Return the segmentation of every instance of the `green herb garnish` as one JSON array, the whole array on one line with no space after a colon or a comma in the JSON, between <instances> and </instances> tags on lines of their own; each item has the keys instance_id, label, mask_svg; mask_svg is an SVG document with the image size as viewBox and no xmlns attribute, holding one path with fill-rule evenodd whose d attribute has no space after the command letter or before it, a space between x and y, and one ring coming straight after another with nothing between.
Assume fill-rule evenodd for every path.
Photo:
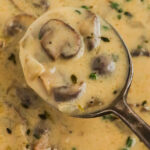
<instances>
[{"instance_id":1,"label":"green herb garnish","mask_svg":"<svg viewBox=\"0 0 150 150\"><path fill-rule=\"evenodd\" d=\"M81 11L77 10L74 11L77 12L79 14L81 14Z\"/></svg>"},{"instance_id":2,"label":"green herb garnish","mask_svg":"<svg viewBox=\"0 0 150 150\"><path fill-rule=\"evenodd\" d=\"M76 84L77 82L77 78L73 73L70 78L71 78L72 83Z\"/></svg>"},{"instance_id":3,"label":"green herb garnish","mask_svg":"<svg viewBox=\"0 0 150 150\"><path fill-rule=\"evenodd\" d=\"M74 146L72 149L73 150L77 150Z\"/></svg>"},{"instance_id":4,"label":"green herb garnish","mask_svg":"<svg viewBox=\"0 0 150 150\"><path fill-rule=\"evenodd\" d=\"M90 79L95 80L97 79L97 77L96 73L91 73L89 76Z\"/></svg>"},{"instance_id":5,"label":"green herb garnish","mask_svg":"<svg viewBox=\"0 0 150 150\"><path fill-rule=\"evenodd\" d=\"M29 129L27 129L26 134L29 135L30 135L31 130Z\"/></svg>"},{"instance_id":6,"label":"green herb garnish","mask_svg":"<svg viewBox=\"0 0 150 150\"><path fill-rule=\"evenodd\" d=\"M130 12L126 11L125 10L124 15L128 17L133 17L133 16Z\"/></svg>"},{"instance_id":7,"label":"green herb garnish","mask_svg":"<svg viewBox=\"0 0 150 150\"><path fill-rule=\"evenodd\" d=\"M119 12L117 13L122 13L123 11L123 9L121 8L117 10Z\"/></svg>"},{"instance_id":8,"label":"green herb garnish","mask_svg":"<svg viewBox=\"0 0 150 150\"><path fill-rule=\"evenodd\" d=\"M116 91L115 89L113 92L114 95L118 93L117 89Z\"/></svg>"},{"instance_id":9,"label":"green herb garnish","mask_svg":"<svg viewBox=\"0 0 150 150\"><path fill-rule=\"evenodd\" d=\"M120 20L122 17L120 14L116 16L118 17L117 18Z\"/></svg>"},{"instance_id":10,"label":"green herb garnish","mask_svg":"<svg viewBox=\"0 0 150 150\"><path fill-rule=\"evenodd\" d=\"M109 27L104 25L101 27L105 30L109 30Z\"/></svg>"},{"instance_id":11,"label":"green herb garnish","mask_svg":"<svg viewBox=\"0 0 150 150\"><path fill-rule=\"evenodd\" d=\"M147 104L147 100L144 100L141 105L144 106Z\"/></svg>"},{"instance_id":12,"label":"green herb garnish","mask_svg":"<svg viewBox=\"0 0 150 150\"><path fill-rule=\"evenodd\" d=\"M87 10L91 8L85 5L82 5L81 8L87 9Z\"/></svg>"},{"instance_id":13,"label":"green herb garnish","mask_svg":"<svg viewBox=\"0 0 150 150\"><path fill-rule=\"evenodd\" d=\"M6 128L6 130L8 134L12 134L12 130L10 128Z\"/></svg>"},{"instance_id":14,"label":"green herb garnish","mask_svg":"<svg viewBox=\"0 0 150 150\"><path fill-rule=\"evenodd\" d=\"M116 2L110 2L110 7L115 10L119 13L122 13L123 11L123 9L121 8L119 8L119 4Z\"/></svg>"},{"instance_id":15,"label":"green herb garnish","mask_svg":"<svg viewBox=\"0 0 150 150\"><path fill-rule=\"evenodd\" d=\"M112 58L114 62L117 62L119 58L119 56L115 54L112 54Z\"/></svg>"},{"instance_id":16,"label":"green herb garnish","mask_svg":"<svg viewBox=\"0 0 150 150\"><path fill-rule=\"evenodd\" d=\"M126 147L129 148L131 147L133 143L133 139L129 136L126 141Z\"/></svg>"},{"instance_id":17,"label":"green herb garnish","mask_svg":"<svg viewBox=\"0 0 150 150\"><path fill-rule=\"evenodd\" d=\"M110 42L110 41L107 37L103 37L102 35L101 40L105 42Z\"/></svg>"},{"instance_id":18,"label":"green herb garnish","mask_svg":"<svg viewBox=\"0 0 150 150\"><path fill-rule=\"evenodd\" d=\"M12 63L16 64L16 58L14 54L12 52L8 58L8 60L14 62Z\"/></svg>"},{"instance_id":19,"label":"green herb garnish","mask_svg":"<svg viewBox=\"0 0 150 150\"><path fill-rule=\"evenodd\" d=\"M138 44L137 49L141 49L142 47L143 46L139 45Z\"/></svg>"},{"instance_id":20,"label":"green herb garnish","mask_svg":"<svg viewBox=\"0 0 150 150\"><path fill-rule=\"evenodd\" d=\"M28 144L26 144L26 148L28 149L30 145Z\"/></svg>"},{"instance_id":21,"label":"green herb garnish","mask_svg":"<svg viewBox=\"0 0 150 150\"><path fill-rule=\"evenodd\" d=\"M120 150L129 150L127 148L123 148Z\"/></svg>"},{"instance_id":22,"label":"green herb garnish","mask_svg":"<svg viewBox=\"0 0 150 150\"><path fill-rule=\"evenodd\" d=\"M48 112L46 111L44 111L44 113L37 115L41 118L39 119L45 120L49 118L50 116Z\"/></svg>"},{"instance_id":23,"label":"green herb garnish","mask_svg":"<svg viewBox=\"0 0 150 150\"><path fill-rule=\"evenodd\" d=\"M113 9L118 10L119 4L116 2L110 2L110 7Z\"/></svg>"},{"instance_id":24,"label":"green herb garnish","mask_svg":"<svg viewBox=\"0 0 150 150\"><path fill-rule=\"evenodd\" d=\"M101 117L105 120L113 121L119 118L117 118L117 117L111 114L107 115L105 115Z\"/></svg>"},{"instance_id":25,"label":"green herb garnish","mask_svg":"<svg viewBox=\"0 0 150 150\"><path fill-rule=\"evenodd\" d=\"M41 136L37 134L33 134L33 135L36 139L40 139Z\"/></svg>"}]
</instances>

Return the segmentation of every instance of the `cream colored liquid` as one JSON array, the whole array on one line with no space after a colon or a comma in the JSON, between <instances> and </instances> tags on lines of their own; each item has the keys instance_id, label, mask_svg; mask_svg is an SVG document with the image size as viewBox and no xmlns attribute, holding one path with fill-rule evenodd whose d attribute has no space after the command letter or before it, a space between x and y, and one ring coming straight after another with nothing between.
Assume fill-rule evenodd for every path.
<instances>
[{"instance_id":1,"label":"cream colored liquid","mask_svg":"<svg viewBox=\"0 0 150 150\"><path fill-rule=\"evenodd\" d=\"M0 122L0 126L4 129L2 133L1 131L0 145L0 149L4 150L7 149L17 150L26 149L23 143L27 143L31 144L36 140L33 135L33 131L35 127L40 121L38 114L46 110L51 114L51 120L46 120L46 122L50 128L49 133L49 146L54 145L59 149L66 150L72 150L73 146L78 150L119 150L125 147L128 136L136 139L136 142L134 146L129 149L134 150L148 150L128 128L119 120L112 121L101 119L103 118L87 119L88 120L67 117L60 113L55 110L52 110L46 103L39 99L37 99L35 103L33 103L29 109L23 108L20 104L20 100L17 96L15 91L15 87L11 88L7 93L9 87L13 84L20 86L26 85L20 64L18 56L19 50L19 46L12 47L1 51L0 56L0 66L1 70L0 77L0 90L1 100L3 103L7 101L17 108L21 114L28 121L24 124L26 129L30 128L31 130L30 136L27 136L27 141L25 140L18 141L16 134L16 130L13 126L9 126L8 123ZM114 9L110 8L110 3L106 0L88 0L84 1L78 0L51 0L51 10L61 6L68 6L79 7L82 5L93 6L92 10L108 20L119 32L123 37L130 51L137 48L138 45L142 45L145 49L150 49L149 43L144 42L146 38L149 42L150 36L149 32L150 30L149 26L150 10L148 9L149 5L149 1L147 0L143 2L135 0L132 0L129 2L119 0L117 1L120 5L120 6L124 11L128 11L132 13L133 17L129 18L122 14L122 18L119 20L117 17L118 13ZM149 57L141 56L137 57L133 57L134 73L133 81L129 92L128 99L129 104L140 104L146 99L148 103L145 105L149 106L150 93L149 91L150 79L149 81L150 75L149 71L150 61ZM0 0L0 17L1 23L0 27L1 31L2 31L4 24L10 17L20 13L8 0ZM150 119L149 112L141 111L141 106L132 108L147 122L150 123ZM15 66L10 60L9 62L8 58L12 52L16 55L17 64ZM11 109L7 109L6 115L1 115L0 118L6 118L6 117L10 120L12 120L10 116ZM22 124L15 115L14 119L14 123L22 125ZM8 127L12 129L12 135L9 134L4 130ZM4 39L2 32L1 32L1 38ZM22 143L22 147L20 149L20 143ZM15 142L9 142L14 140L16 138ZM25 133L25 130L21 130L21 131ZM24 134L20 136L23 137Z\"/></svg>"},{"instance_id":2,"label":"cream colored liquid","mask_svg":"<svg viewBox=\"0 0 150 150\"><path fill-rule=\"evenodd\" d=\"M59 58L55 60L55 61L49 58L43 49L40 44L39 35L39 31L44 24L51 19L60 19L65 22L77 29L78 20L82 19L82 15L84 15L84 9L73 8L69 7L64 7L49 12L42 16L31 25L26 34L21 41L20 46L20 58L23 68L27 82L31 88L32 88L45 100L63 112L73 114L87 113L89 111L88 109L92 112L103 109L109 106L112 102L119 94L123 88L127 79L128 71L128 60L127 56L126 51L119 38L115 33L111 27L102 19L100 19L100 31L102 37L106 37L111 41L107 42L102 40L99 46L89 52L84 46L84 50L80 50L83 54L78 58L67 59ZM60 99L60 103L56 103L53 93L46 90L39 80L40 74L37 77L35 72L33 71L38 69L35 67L31 67L26 60L29 56L29 55L48 70L55 68L56 72L61 72L61 73L67 82L70 82L70 76L75 75L79 83L84 81L85 87L83 94L79 97L69 101L65 102L61 102L61 96ZM106 73L101 75L97 75L97 79L93 80L89 77L91 72L95 72L91 68L92 61L96 56L106 55L112 57L112 61L114 58L113 64L115 68L113 72L108 74ZM98 106L98 104L92 108L86 108L88 103L91 101L92 97L99 99L102 104ZM60 78L54 74L53 79L57 81L56 85L50 82L51 89L56 86L64 85L56 78ZM60 42L60 38L68 35L62 32L61 36L55 35ZM80 10L81 14L76 13L75 10ZM108 27L108 30L104 29L104 26ZM30 76L36 76L34 79ZM117 91L116 95L113 91ZM72 38L71 36L67 38ZM63 12L63 15L60 13ZM51 78L51 76L48 77Z\"/></svg>"}]
</instances>

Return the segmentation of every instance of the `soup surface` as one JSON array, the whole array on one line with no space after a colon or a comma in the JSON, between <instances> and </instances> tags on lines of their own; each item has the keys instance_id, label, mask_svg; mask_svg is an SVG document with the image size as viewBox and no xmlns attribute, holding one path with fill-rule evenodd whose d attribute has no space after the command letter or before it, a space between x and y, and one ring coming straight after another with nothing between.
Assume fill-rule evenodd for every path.
<instances>
[{"instance_id":1,"label":"soup surface","mask_svg":"<svg viewBox=\"0 0 150 150\"><path fill-rule=\"evenodd\" d=\"M61 7L73 7L84 10L89 10L96 14L100 15L112 24L122 36L128 47L131 53L134 67L134 76L127 100L130 105L146 122L150 124L150 103L149 105L150 93L149 89L150 81L150 74L149 70L150 60L149 44L150 36L150 29L149 25L150 21L150 4L148 0L119 0L115 1L103 0L51 0L50 1L42 0L35 1L21 0L26 5L20 5L19 0L0 0L0 67L1 71L0 78L0 94L1 98L0 109L0 128L1 132L0 137L0 149L5 150L26 150L30 149L37 150L86 150L118 150L122 149L139 150L148 150L131 131L114 115L109 115L92 119L80 119L69 117L59 112L51 107L34 93L27 85L24 77L19 58L19 41L24 35L30 24L34 22L37 18L49 9L52 11ZM99 47L107 46L108 48L112 40L108 25L102 26L100 22L101 28L100 35L106 37L111 41L106 43L101 40ZM70 75L73 74L79 78L78 81L81 81L80 77L82 77L75 72L71 72L66 79L70 79ZM96 84L100 79L99 75L97 80L89 80L92 84ZM119 93L119 87L115 88L114 95ZM91 55L89 56L95 56L94 51L90 51ZM93 72L89 69L87 74L86 76ZM89 53L85 49L84 54ZM63 61L61 58L57 61ZM81 57L78 59L82 59L85 57ZM114 71L118 71L116 67ZM93 92L98 89L93 89Z\"/></svg>"},{"instance_id":2,"label":"soup surface","mask_svg":"<svg viewBox=\"0 0 150 150\"><path fill-rule=\"evenodd\" d=\"M65 8L58 8L43 15L32 24L21 41L20 46L20 58L27 83L45 100L63 112L73 114L78 114L92 112L108 107L111 103L119 94L125 85L128 74L128 58L126 50L124 46L117 35L110 26L102 19L90 11L83 8L63 7ZM104 27L109 29L105 31ZM79 43L79 48L76 47ZM115 90L118 92L114 94ZM80 14L76 12L78 10ZM78 36L76 41L77 34Z\"/></svg>"}]
</instances>

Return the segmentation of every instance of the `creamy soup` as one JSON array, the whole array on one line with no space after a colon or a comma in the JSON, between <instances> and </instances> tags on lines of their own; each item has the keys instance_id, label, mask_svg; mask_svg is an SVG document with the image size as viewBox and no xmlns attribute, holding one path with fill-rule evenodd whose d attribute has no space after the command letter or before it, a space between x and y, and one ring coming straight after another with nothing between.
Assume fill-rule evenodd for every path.
<instances>
[{"instance_id":1,"label":"creamy soup","mask_svg":"<svg viewBox=\"0 0 150 150\"><path fill-rule=\"evenodd\" d=\"M124 149L133 150L148 150L145 146L115 115L107 115L102 117L91 119L80 119L69 117L52 108L48 103L44 101L27 86L19 58L19 41L24 35L30 24L31 24L41 15L48 10L52 11L64 7L76 7L74 8L89 10L105 19L117 29L123 38L131 53L134 67L134 76L127 100L130 105L146 122L150 124L150 93L149 89L150 81L150 74L149 70L150 62L150 48L149 44L150 40L150 4L149 0L96 0L36 0L24 0L20 1L16 0L0 0L0 70L1 68L0 78L0 150L82 150L120 150ZM99 46L102 51L102 47L111 47L108 45L113 43L111 37L114 34L107 34L110 32L107 24L103 29L101 18L100 21L100 36L106 37L111 41L107 43L101 40ZM93 84L97 84L101 80L99 74L96 80L91 80L88 78L90 73L94 73L89 68L86 79ZM83 55L76 60L83 59L86 54L91 53L90 57L95 56L94 50L90 51L85 50ZM78 78L77 82L81 81L80 77L75 70L75 72L71 72ZM116 63L116 67L112 75L118 72L117 65L120 61L120 58ZM75 57L66 60L66 63L70 61L75 61ZM57 61L64 61L61 57ZM70 79L70 73L66 79ZM77 11L74 15L79 15ZM109 78L103 77L105 79L109 80ZM100 94L93 91L92 93ZM119 88L115 88L118 92ZM74 25L70 24L71 28Z\"/></svg>"},{"instance_id":2,"label":"creamy soup","mask_svg":"<svg viewBox=\"0 0 150 150\"><path fill-rule=\"evenodd\" d=\"M56 10L50 11L43 15L32 24L21 41L20 46L20 58L27 83L45 100L60 110L60 111L72 114L81 113L87 113L88 110L93 111L100 110L107 107L119 94L123 88L127 79L128 71L128 60L125 48L118 36L108 24L96 14L84 8L79 8L65 7L63 8L57 8Z\"/></svg>"}]
</instances>

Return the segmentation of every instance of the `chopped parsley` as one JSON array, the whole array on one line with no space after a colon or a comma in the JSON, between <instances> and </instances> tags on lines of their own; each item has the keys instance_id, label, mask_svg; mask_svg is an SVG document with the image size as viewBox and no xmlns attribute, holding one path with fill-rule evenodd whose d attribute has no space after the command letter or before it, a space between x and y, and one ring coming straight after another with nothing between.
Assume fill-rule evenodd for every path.
<instances>
[{"instance_id":1,"label":"chopped parsley","mask_svg":"<svg viewBox=\"0 0 150 150\"><path fill-rule=\"evenodd\" d=\"M119 6L120 5L116 2L112 2L111 0L110 5L110 7L113 9L118 10Z\"/></svg>"},{"instance_id":2,"label":"chopped parsley","mask_svg":"<svg viewBox=\"0 0 150 150\"><path fill-rule=\"evenodd\" d=\"M117 118L117 117L111 114L107 115L102 116L103 120L106 120L113 121L119 118Z\"/></svg>"},{"instance_id":3,"label":"chopped parsley","mask_svg":"<svg viewBox=\"0 0 150 150\"><path fill-rule=\"evenodd\" d=\"M40 41L42 37L40 32L38 36L38 37Z\"/></svg>"},{"instance_id":4,"label":"chopped parsley","mask_svg":"<svg viewBox=\"0 0 150 150\"><path fill-rule=\"evenodd\" d=\"M50 115L49 114L47 111L44 111L44 113L37 115L39 116L41 120L45 120L49 118Z\"/></svg>"},{"instance_id":5,"label":"chopped parsley","mask_svg":"<svg viewBox=\"0 0 150 150\"><path fill-rule=\"evenodd\" d=\"M118 93L117 89L116 91L115 89L113 92L114 95Z\"/></svg>"},{"instance_id":6,"label":"chopped parsley","mask_svg":"<svg viewBox=\"0 0 150 150\"><path fill-rule=\"evenodd\" d=\"M132 0L127 0L125 1L130 2Z\"/></svg>"},{"instance_id":7,"label":"chopped parsley","mask_svg":"<svg viewBox=\"0 0 150 150\"><path fill-rule=\"evenodd\" d=\"M6 130L8 134L12 134L12 130L10 128L6 128Z\"/></svg>"},{"instance_id":8,"label":"chopped parsley","mask_svg":"<svg viewBox=\"0 0 150 150\"><path fill-rule=\"evenodd\" d=\"M119 58L119 56L115 54L112 54L112 58L114 62L117 62Z\"/></svg>"},{"instance_id":9,"label":"chopped parsley","mask_svg":"<svg viewBox=\"0 0 150 150\"><path fill-rule=\"evenodd\" d=\"M77 78L73 73L70 78L71 78L72 83L76 84L77 82Z\"/></svg>"},{"instance_id":10,"label":"chopped parsley","mask_svg":"<svg viewBox=\"0 0 150 150\"><path fill-rule=\"evenodd\" d=\"M141 105L144 106L147 104L147 100L144 100Z\"/></svg>"},{"instance_id":11,"label":"chopped parsley","mask_svg":"<svg viewBox=\"0 0 150 150\"><path fill-rule=\"evenodd\" d=\"M129 136L126 141L126 147L129 148L131 147L133 143L133 139Z\"/></svg>"},{"instance_id":12,"label":"chopped parsley","mask_svg":"<svg viewBox=\"0 0 150 150\"><path fill-rule=\"evenodd\" d=\"M110 42L109 38L105 37L104 38L102 35L101 40L105 42Z\"/></svg>"},{"instance_id":13,"label":"chopped parsley","mask_svg":"<svg viewBox=\"0 0 150 150\"><path fill-rule=\"evenodd\" d=\"M118 6L120 5L116 2L110 2L110 7L115 10L119 13L122 13L123 11L123 9Z\"/></svg>"},{"instance_id":14,"label":"chopped parsley","mask_svg":"<svg viewBox=\"0 0 150 150\"><path fill-rule=\"evenodd\" d=\"M85 5L82 5L81 8L89 10L87 9L89 9L91 8Z\"/></svg>"},{"instance_id":15,"label":"chopped parsley","mask_svg":"<svg viewBox=\"0 0 150 150\"><path fill-rule=\"evenodd\" d=\"M28 149L30 145L28 144L26 144L26 148Z\"/></svg>"},{"instance_id":16,"label":"chopped parsley","mask_svg":"<svg viewBox=\"0 0 150 150\"><path fill-rule=\"evenodd\" d=\"M16 58L14 54L12 52L8 58L8 60L14 62L12 63L16 64Z\"/></svg>"},{"instance_id":17,"label":"chopped parsley","mask_svg":"<svg viewBox=\"0 0 150 150\"><path fill-rule=\"evenodd\" d=\"M120 14L116 16L118 17L117 18L120 20L122 17Z\"/></svg>"},{"instance_id":18,"label":"chopped parsley","mask_svg":"<svg viewBox=\"0 0 150 150\"><path fill-rule=\"evenodd\" d=\"M77 10L75 10L76 13L81 14L81 11Z\"/></svg>"},{"instance_id":19,"label":"chopped parsley","mask_svg":"<svg viewBox=\"0 0 150 150\"><path fill-rule=\"evenodd\" d=\"M104 25L103 24L102 28L107 31L108 29L109 31L109 27Z\"/></svg>"},{"instance_id":20,"label":"chopped parsley","mask_svg":"<svg viewBox=\"0 0 150 150\"><path fill-rule=\"evenodd\" d=\"M123 148L120 150L128 150L128 148Z\"/></svg>"},{"instance_id":21,"label":"chopped parsley","mask_svg":"<svg viewBox=\"0 0 150 150\"><path fill-rule=\"evenodd\" d=\"M29 129L27 129L26 134L29 135L30 135L31 130Z\"/></svg>"},{"instance_id":22,"label":"chopped parsley","mask_svg":"<svg viewBox=\"0 0 150 150\"><path fill-rule=\"evenodd\" d=\"M126 11L125 10L124 15L128 17L132 17L133 16L130 12Z\"/></svg>"},{"instance_id":23,"label":"chopped parsley","mask_svg":"<svg viewBox=\"0 0 150 150\"><path fill-rule=\"evenodd\" d=\"M22 107L26 109L30 108L29 107L29 105L24 103L21 103Z\"/></svg>"},{"instance_id":24,"label":"chopped parsley","mask_svg":"<svg viewBox=\"0 0 150 150\"><path fill-rule=\"evenodd\" d=\"M138 45L137 48L138 49L142 49L142 45Z\"/></svg>"},{"instance_id":25,"label":"chopped parsley","mask_svg":"<svg viewBox=\"0 0 150 150\"><path fill-rule=\"evenodd\" d=\"M96 73L91 73L89 76L90 79L95 80L97 79L97 77Z\"/></svg>"},{"instance_id":26,"label":"chopped parsley","mask_svg":"<svg viewBox=\"0 0 150 150\"><path fill-rule=\"evenodd\" d=\"M123 11L122 7L121 9L120 7L117 11L119 12L117 13L122 13Z\"/></svg>"},{"instance_id":27,"label":"chopped parsley","mask_svg":"<svg viewBox=\"0 0 150 150\"><path fill-rule=\"evenodd\" d=\"M76 147L73 147L72 150L77 150Z\"/></svg>"},{"instance_id":28,"label":"chopped parsley","mask_svg":"<svg viewBox=\"0 0 150 150\"><path fill-rule=\"evenodd\" d=\"M35 134L32 135L37 139L40 139L40 135L39 135L35 133Z\"/></svg>"}]
</instances>

